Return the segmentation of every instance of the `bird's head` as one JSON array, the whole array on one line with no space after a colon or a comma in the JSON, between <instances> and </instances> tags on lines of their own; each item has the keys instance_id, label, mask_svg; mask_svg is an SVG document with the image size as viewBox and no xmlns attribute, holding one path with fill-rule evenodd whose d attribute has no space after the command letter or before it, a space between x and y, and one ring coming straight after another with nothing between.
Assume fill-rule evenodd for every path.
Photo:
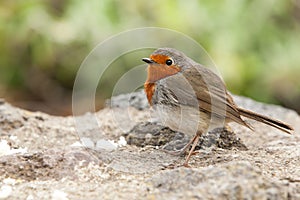
<instances>
[{"instance_id":1,"label":"bird's head","mask_svg":"<svg viewBox=\"0 0 300 200\"><path fill-rule=\"evenodd\" d=\"M144 58L141 60L149 64L148 67L148 76L147 81L150 82L154 82L167 77L178 73L179 72L186 66L190 63L191 59L190 59L181 52L175 49L171 48L159 48L152 53L149 58Z\"/></svg>"}]
</instances>

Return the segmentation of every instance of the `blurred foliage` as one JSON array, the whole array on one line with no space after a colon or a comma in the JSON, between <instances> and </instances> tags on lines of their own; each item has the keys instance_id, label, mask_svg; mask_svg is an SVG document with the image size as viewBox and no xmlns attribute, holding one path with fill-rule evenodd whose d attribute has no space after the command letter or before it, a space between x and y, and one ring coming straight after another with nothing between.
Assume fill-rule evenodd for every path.
<instances>
[{"instance_id":1,"label":"blurred foliage","mask_svg":"<svg viewBox=\"0 0 300 200\"><path fill-rule=\"evenodd\" d=\"M84 58L97 44L113 34L136 27L155 26L174 29L190 36L203 45L217 65L229 89L234 93L252 97L262 101L282 104L300 111L300 55L300 0L268 0L264 1L256 0L236 0L214 1L204 0L194 1L174 0L132 1L110 0L92 0L88 1L70 0L1 0L0 10L0 95L11 101L31 109L42 110L56 114L65 114L70 113L71 98L71 91L76 72ZM129 67L132 63L126 63Z\"/></svg>"}]
</instances>

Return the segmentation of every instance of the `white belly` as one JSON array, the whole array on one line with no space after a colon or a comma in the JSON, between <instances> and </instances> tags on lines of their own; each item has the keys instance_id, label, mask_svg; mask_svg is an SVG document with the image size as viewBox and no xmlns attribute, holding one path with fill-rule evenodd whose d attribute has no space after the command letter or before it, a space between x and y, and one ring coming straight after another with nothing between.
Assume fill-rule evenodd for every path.
<instances>
[{"instance_id":1,"label":"white belly","mask_svg":"<svg viewBox=\"0 0 300 200\"><path fill-rule=\"evenodd\" d=\"M210 120L210 116L192 107L186 106L181 105L180 107L167 106L162 104L156 104L154 107L156 116L160 121L163 125L168 127L175 131L181 132L188 135L193 136L199 131L202 134L206 132L215 128L220 127L224 125L220 120Z\"/></svg>"}]
</instances>

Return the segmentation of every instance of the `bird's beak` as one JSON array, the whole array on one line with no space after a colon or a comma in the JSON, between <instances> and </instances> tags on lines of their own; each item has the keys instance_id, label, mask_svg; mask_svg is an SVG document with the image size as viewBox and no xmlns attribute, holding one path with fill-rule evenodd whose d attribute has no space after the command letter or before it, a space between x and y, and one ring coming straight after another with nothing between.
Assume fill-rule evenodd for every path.
<instances>
[{"instance_id":1,"label":"bird's beak","mask_svg":"<svg viewBox=\"0 0 300 200\"><path fill-rule=\"evenodd\" d=\"M154 63L154 61L152 59L148 58L142 58L142 62L143 61L149 64Z\"/></svg>"}]
</instances>

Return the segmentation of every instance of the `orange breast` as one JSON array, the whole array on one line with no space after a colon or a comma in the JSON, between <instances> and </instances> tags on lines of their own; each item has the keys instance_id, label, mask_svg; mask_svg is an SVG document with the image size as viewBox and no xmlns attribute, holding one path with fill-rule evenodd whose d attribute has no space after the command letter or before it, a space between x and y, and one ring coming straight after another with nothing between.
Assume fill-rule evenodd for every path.
<instances>
[{"instance_id":1,"label":"orange breast","mask_svg":"<svg viewBox=\"0 0 300 200\"><path fill-rule=\"evenodd\" d=\"M148 100L149 105L151 106L152 104L152 98L155 91L155 83L147 82L145 82L144 87L145 92Z\"/></svg>"}]
</instances>

